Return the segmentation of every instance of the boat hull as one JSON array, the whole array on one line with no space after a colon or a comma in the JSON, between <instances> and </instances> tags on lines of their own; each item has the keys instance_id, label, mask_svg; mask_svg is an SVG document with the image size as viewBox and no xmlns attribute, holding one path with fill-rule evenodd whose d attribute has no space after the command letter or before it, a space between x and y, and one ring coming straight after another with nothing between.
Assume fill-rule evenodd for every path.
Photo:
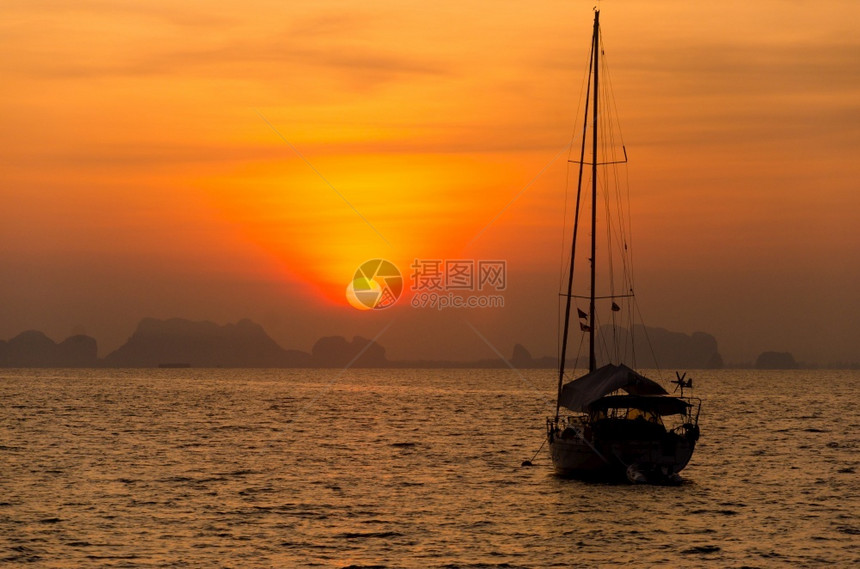
<instances>
[{"instance_id":1,"label":"boat hull","mask_svg":"<svg viewBox=\"0 0 860 569\"><path fill-rule=\"evenodd\" d=\"M566 432L564 437L550 435L549 448L556 473L561 476L587 479L610 480L621 480L626 479L636 482L663 482L675 479L678 473L687 466L695 448L695 437L668 433L657 440L618 440L594 438L588 440L578 434Z\"/></svg>"}]
</instances>

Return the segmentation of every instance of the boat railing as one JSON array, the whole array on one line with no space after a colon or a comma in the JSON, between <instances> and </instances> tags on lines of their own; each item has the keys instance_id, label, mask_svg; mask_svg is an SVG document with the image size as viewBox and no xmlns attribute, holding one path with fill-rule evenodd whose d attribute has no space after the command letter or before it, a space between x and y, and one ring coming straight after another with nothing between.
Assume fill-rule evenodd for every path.
<instances>
[{"instance_id":1,"label":"boat railing","mask_svg":"<svg viewBox=\"0 0 860 569\"><path fill-rule=\"evenodd\" d=\"M700 398L691 396L687 396L680 398L687 402L689 406L687 414L687 419L693 424L697 426L701 409L702 401Z\"/></svg>"},{"instance_id":2,"label":"boat railing","mask_svg":"<svg viewBox=\"0 0 860 569\"><path fill-rule=\"evenodd\" d=\"M587 417L584 415L560 415L558 425L561 429L568 427L581 427L585 425L587 421Z\"/></svg>"},{"instance_id":3,"label":"boat railing","mask_svg":"<svg viewBox=\"0 0 860 569\"><path fill-rule=\"evenodd\" d=\"M550 442L556 439L581 439L590 445L586 439L590 429L587 428L587 417L583 415L558 415L560 416L547 418L547 435Z\"/></svg>"},{"instance_id":4,"label":"boat railing","mask_svg":"<svg viewBox=\"0 0 860 569\"><path fill-rule=\"evenodd\" d=\"M587 423L587 417L583 415L560 415L556 418L547 418L547 428L548 432L562 433L566 428L572 428L582 432Z\"/></svg>"}]
</instances>

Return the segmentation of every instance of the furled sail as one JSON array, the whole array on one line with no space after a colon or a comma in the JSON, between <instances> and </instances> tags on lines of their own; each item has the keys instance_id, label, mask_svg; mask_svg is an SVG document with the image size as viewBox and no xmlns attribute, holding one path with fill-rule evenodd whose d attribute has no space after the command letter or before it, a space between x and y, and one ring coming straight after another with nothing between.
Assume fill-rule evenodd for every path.
<instances>
[{"instance_id":1,"label":"furled sail","mask_svg":"<svg viewBox=\"0 0 860 569\"><path fill-rule=\"evenodd\" d=\"M666 390L659 384L643 376L625 365L608 364L596 370L572 381L564 385L559 396L559 405L576 412L587 412L590 404L604 396L620 389L632 395L663 395L667 394Z\"/></svg>"}]
</instances>

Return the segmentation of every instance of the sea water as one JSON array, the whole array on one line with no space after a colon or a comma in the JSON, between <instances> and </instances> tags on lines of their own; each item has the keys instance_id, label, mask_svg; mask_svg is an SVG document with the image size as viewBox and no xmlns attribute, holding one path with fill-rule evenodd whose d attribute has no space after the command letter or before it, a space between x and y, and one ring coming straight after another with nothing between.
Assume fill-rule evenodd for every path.
<instances>
[{"instance_id":1,"label":"sea water","mask_svg":"<svg viewBox=\"0 0 860 569\"><path fill-rule=\"evenodd\" d=\"M0 563L12 567L309 567L462 568L555 567L787 567L856 566L860 559L860 418L857 371L692 371L697 396L702 396L701 439L679 487L588 483L554 477L544 442L544 418L554 412L553 370L0 370ZM520 465L537 454L532 468Z\"/></svg>"}]
</instances>

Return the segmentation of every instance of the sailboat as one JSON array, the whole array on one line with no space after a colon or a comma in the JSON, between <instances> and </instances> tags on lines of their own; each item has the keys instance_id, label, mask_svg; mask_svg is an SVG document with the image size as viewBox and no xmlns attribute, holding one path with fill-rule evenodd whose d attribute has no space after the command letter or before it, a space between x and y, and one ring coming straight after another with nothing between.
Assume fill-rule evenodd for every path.
<instances>
[{"instance_id":1,"label":"sailboat","mask_svg":"<svg viewBox=\"0 0 860 569\"><path fill-rule=\"evenodd\" d=\"M568 160L580 166L566 291L561 294L565 304L559 363L556 414L547 419L547 441L556 473L563 476L603 480L626 479L632 482L659 483L679 480L678 474L690 461L700 433L698 423L702 401L684 393L692 388L692 380L677 373L675 394L671 394L658 382L635 370L635 347L632 341L635 309L629 254L629 224L612 225L625 213L622 206L609 206L611 194L623 199L624 194L606 181L608 169L615 169L627 161L626 147L617 150L612 122L602 115L600 86L602 55L599 10L595 10L579 160ZM571 328L571 313L575 304L580 327L588 346L588 372L568 382L566 367ZM582 254L577 258L577 233L591 234L590 244L580 244L587 254L586 262L589 285L588 294L575 294L577 260L582 265ZM627 316L631 322L629 331L617 325L616 319ZM590 201L590 219L580 225L581 208L587 215L585 204ZM600 281L597 276L602 262L611 274ZM605 231L606 248L597 248L598 235ZM598 324L603 314L607 314L611 323L605 321L598 336ZM601 200L605 208L600 219L597 214ZM598 283L610 290L598 292ZM590 190L584 182L590 176ZM587 301L587 311L579 307ZM623 362L632 359L631 367Z\"/></svg>"}]
</instances>

